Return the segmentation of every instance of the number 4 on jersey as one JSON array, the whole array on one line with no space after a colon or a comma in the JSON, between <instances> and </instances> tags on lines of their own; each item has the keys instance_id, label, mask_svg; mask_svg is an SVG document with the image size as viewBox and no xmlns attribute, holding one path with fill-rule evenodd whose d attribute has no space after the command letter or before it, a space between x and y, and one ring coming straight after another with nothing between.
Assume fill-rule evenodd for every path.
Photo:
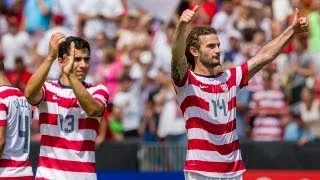
<instances>
[{"instance_id":1,"label":"number 4 on jersey","mask_svg":"<svg viewBox=\"0 0 320 180\"><path fill-rule=\"evenodd\" d=\"M29 129L30 117L28 116L24 116L24 119L20 114L19 119L19 127L18 136L22 138L24 138L24 146L23 151L24 153L28 153L29 149Z\"/></svg>"}]
</instances>

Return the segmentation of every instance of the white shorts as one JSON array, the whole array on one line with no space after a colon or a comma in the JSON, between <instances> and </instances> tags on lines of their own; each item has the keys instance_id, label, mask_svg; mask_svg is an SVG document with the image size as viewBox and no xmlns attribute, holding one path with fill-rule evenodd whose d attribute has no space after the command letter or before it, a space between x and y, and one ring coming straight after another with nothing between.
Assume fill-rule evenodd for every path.
<instances>
[{"instance_id":1,"label":"white shorts","mask_svg":"<svg viewBox=\"0 0 320 180\"><path fill-rule=\"evenodd\" d=\"M222 178L208 177L197 173L191 172L184 172L185 180L242 180L242 175L236 176L237 177L226 178Z\"/></svg>"}]
</instances>

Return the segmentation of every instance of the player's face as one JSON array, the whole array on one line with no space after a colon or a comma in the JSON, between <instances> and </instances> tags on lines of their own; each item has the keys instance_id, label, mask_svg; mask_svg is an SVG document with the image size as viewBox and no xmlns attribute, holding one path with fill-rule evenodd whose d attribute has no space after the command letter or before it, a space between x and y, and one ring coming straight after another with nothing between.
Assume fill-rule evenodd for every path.
<instances>
[{"instance_id":1,"label":"player's face","mask_svg":"<svg viewBox=\"0 0 320 180\"><path fill-rule=\"evenodd\" d=\"M86 49L75 49L74 66L74 72L77 77L81 82L85 80L87 74L89 69L89 62L90 58L89 54L89 50L85 48Z\"/></svg>"},{"instance_id":2,"label":"player's face","mask_svg":"<svg viewBox=\"0 0 320 180\"><path fill-rule=\"evenodd\" d=\"M209 35L203 35L199 37L200 43L200 50L199 48L200 56L200 61L204 66L208 68L212 68L216 66L220 65L220 52L221 54L220 47L220 43L217 35L215 34L211 34Z\"/></svg>"}]
</instances>

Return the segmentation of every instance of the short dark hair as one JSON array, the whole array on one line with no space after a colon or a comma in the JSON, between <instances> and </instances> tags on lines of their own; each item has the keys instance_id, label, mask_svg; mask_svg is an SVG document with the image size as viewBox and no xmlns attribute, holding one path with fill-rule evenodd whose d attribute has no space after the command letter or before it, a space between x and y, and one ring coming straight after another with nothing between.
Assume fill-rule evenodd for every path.
<instances>
[{"instance_id":1,"label":"short dark hair","mask_svg":"<svg viewBox=\"0 0 320 180\"><path fill-rule=\"evenodd\" d=\"M193 70L195 66L195 62L194 57L191 53L190 50L191 47L193 47L199 50L200 46L199 36L205 35L216 34L217 34L217 32L214 28L206 26L200 26L192 28L192 29L187 36L186 40L186 44L185 55L187 59L187 61L191 69Z\"/></svg>"},{"instance_id":2,"label":"short dark hair","mask_svg":"<svg viewBox=\"0 0 320 180\"><path fill-rule=\"evenodd\" d=\"M58 58L62 58L64 54L70 55L69 54L71 42L74 42L75 46L75 48L79 50L82 49L88 49L90 56L90 47L89 42L79 37L70 36L68 37L67 37L65 41L60 44L58 50Z\"/></svg>"}]
</instances>

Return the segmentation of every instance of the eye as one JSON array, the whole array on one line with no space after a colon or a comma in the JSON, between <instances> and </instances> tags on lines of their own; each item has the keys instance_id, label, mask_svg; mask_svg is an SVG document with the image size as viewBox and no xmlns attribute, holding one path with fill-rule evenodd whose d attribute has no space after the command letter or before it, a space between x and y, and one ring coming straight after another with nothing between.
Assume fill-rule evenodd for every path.
<instances>
[{"instance_id":1,"label":"eye","mask_svg":"<svg viewBox=\"0 0 320 180\"><path fill-rule=\"evenodd\" d=\"M77 62L81 61L81 58L77 57L75 57L74 61Z\"/></svg>"},{"instance_id":2,"label":"eye","mask_svg":"<svg viewBox=\"0 0 320 180\"><path fill-rule=\"evenodd\" d=\"M83 59L85 60L84 61L87 63L89 62L90 58L88 57Z\"/></svg>"},{"instance_id":3,"label":"eye","mask_svg":"<svg viewBox=\"0 0 320 180\"><path fill-rule=\"evenodd\" d=\"M216 45L214 44L210 44L206 47L212 48L211 49L215 48Z\"/></svg>"}]
</instances>

